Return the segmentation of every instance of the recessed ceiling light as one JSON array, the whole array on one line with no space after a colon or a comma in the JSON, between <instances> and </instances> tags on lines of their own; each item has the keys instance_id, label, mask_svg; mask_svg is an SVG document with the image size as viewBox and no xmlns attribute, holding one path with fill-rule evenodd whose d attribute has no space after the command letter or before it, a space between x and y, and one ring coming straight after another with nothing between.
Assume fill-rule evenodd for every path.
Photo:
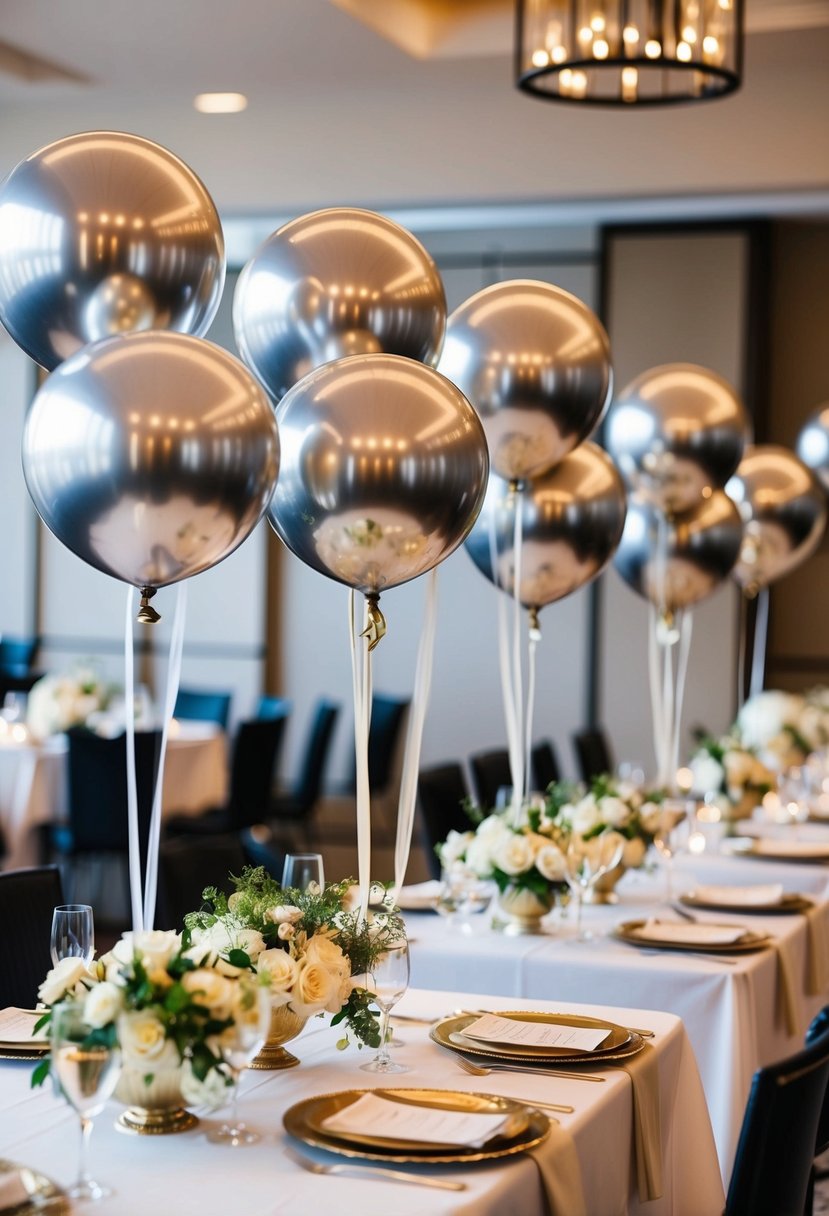
<instances>
[{"instance_id":1,"label":"recessed ceiling light","mask_svg":"<svg viewBox=\"0 0 829 1216\"><path fill-rule=\"evenodd\" d=\"M194 100L194 106L199 112L212 114L221 113L237 113L243 111L248 106L248 99L244 94L232 92L210 92L198 94Z\"/></svg>"}]
</instances>

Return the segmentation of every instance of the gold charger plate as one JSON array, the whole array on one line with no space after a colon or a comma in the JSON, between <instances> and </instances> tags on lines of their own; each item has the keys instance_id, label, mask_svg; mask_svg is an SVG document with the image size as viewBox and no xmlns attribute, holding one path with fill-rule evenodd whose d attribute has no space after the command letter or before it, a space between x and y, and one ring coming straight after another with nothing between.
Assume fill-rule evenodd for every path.
<instances>
[{"instance_id":1,"label":"gold charger plate","mask_svg":"<svg viewBox=\"0 0 829 1216\"><path fill-rule=\"evenodd\" d=\"M792 893L784 894L779 902L770 904L755 904L747 905L725 904L700 898L691 890L679 897L679 902L686 906L705 910L746 915L756 914L760 915L806 913L814 906L811 900L802 895Z\"/></svg>"},{"instance_id":2,"label":"gold charger plate","mask_svg":"<svg viewBox=\"0 0 829 1216\"><path fill-rule=\"evenodd\" d=\"M819 853L800 853L784 851L780 852L768 849L758 850L755 845L749 849L742 851L741 855L764 861L780 862L811 865L829 865L829 848Z\"/></svg>"},{"instance_id":3,"label":"gold charger plate","mask_svg":"<svg viewBox=\"0 0 829 1216\"><path fill-rule=\"evenodd\" d=\"M345 1157L393 1163L450 1164L488 1160L524 1152L538 1145L549 1135L550 1123L548 1117L529 1103L523 1104L503 1097L459 1091L413 1088L382 1090L384 1096L426 1107L442 1106L447 1109L491 1114L522 1115L526 1118L520 1131L510 1136L495 1136L479 1147L427 1145L423 1143L328 1132L321 1127L325 1120L350 1105L371 1090L347 1090L306 1099L289 1108L283 1115L283 1125L288 1133L304 1143Z\"/></svg>"},{"instance_id":4,"label":"gold charger plate","mask_svg":"<svg viewBox=\"0 0 829 1216\"><path fill-rule=\"evenodd\" d=\"M478 1014L453 1015L442 1019L430 1029L430 1038L437 1044L459 1054L479 1056L500 1061L528 1063L542 1067L547 1063L556 1068L594 1063L599 1065L637 1054L644 1045L644 1039L634 1032L620 1025L585 1016L566 1013L541 1013L537 1011L510 1011L491 1011L499 1016L521 1021L533 1021L546 1024L608 1029L612 1032L607 1045L590 1052L562 1048L522 1047L509 1044L485 1043L462 1034L463 1029L479 1018Z\"/></svg>"},{"instance_id":5,"label":"gold charger plate","mask_svg":"<svg viewBox=\"0 0 829 1216\"><path fill-rule=\"evenodd\" d=\"M15 1046L0 1046L0 1060L22 1060L37 1061L42 1059L49 1049L48 1043L44 1049L33 1048L32 1049Z\"/></svg>"},{"instance_id":6,"label":"gold charger plate","mask_svg":"<svg viewBox=\"0 0 829 1216\"><path fill-rule=\"evenodd\" d=\"M616 937L632 945L650 949L671 950L711 954L749 953L765 948L771 940L768 934L759 934L746 928L739 941L731 943L683 942L666 941L660 938L643 936L639 931L648 923L643 920L633 920L618 925L613 932ZM744 928L739 925L721 927Z\"/></svg>"},{"instance_id":7,"label":"gold charger plate","mask_svg":"<svg viewBox=\"0 0 829 1216\"><path fill-rule=\"evenodd\" d=\"M51 1216L68 1216L71 1210L71 1206L63 1190L47 1177L32 1169L4 1159L0 1159L0 1174L16 1171L20 1171L23 1183L29 1194L29 1198L13 1207L3 1209L4 1216L31 1216L35 1213L44 1212Z\"/></svg>"}]
</instances>

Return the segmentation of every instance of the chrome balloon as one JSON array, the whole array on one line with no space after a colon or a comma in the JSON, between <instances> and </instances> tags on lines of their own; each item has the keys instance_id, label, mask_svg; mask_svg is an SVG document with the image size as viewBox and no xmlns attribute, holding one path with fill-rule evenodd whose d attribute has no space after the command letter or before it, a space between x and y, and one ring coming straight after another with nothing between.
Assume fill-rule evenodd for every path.
<instances>
[{"instance_id":1,"label":"chrome balloon","mask_svg":"<svg viewBox=\"0 0 829 1216\"><path fill-rule=\"evenodd\" d=\"M394 356L369 354L342 359L312 372L286 395L277 410L282 446L282 470L268 518L285 544L309 566L370 596L414 578L441 562L465 539L481 507L486 488L489 462L483 430L474 410L453 384L420 363Z\"/></svg>"},{"instance_id":2,"label":"chrome balloon","mask_svg":"<svg viewBox=\"0 0 829 1216\"><path fill-rule=\"evenodd\" d=\"M300 216L269 236L244 269L235 290L233 316L236 341L242 357L277 401L310 371L337 358L366 353L386 353L409 357L433 366L442 347L447 308L441 278L429 254L409 232L390 220L373 212L350 208L334 208Z\"/></svg>"},{"instance_id":3,"label":"chrome balloon","mask_svg":"<svg viewBox=\"0 0 829 1216\"><path fill-rule=\"evenodd\" d=\"M612 381L609 341L597 317L579 299L548 283L517 279L491 286L472 296L450 315L439 370L461 389L480 414L488 440L493 469L501 477L515 481L537 477L558 463L596 428L611 397Z\"/></svg>"},{"instance_id":4,"label":"chrome balloon","mask_svg":"<svg viewBox=\"0 0 829 1216\"><path fill-rule=\"evenodd\" d=\"M239 361L218 346L190 336L156 331L113 338L91 345L64 362L44 383L31 405L23 432L23 469L29 491L42 520L60 541L92 566L126 582L151 589L173 583L212 567L234 550L250 533L268 506L279 467L279 440L272 408L262 389Z\"/></svg>"},{"instance_id":5,"label":"chrome balloon","mask_svg":"<svg viewBox=\"0 0 829 1216\"><path fill-rule=\"evenodd\" d=\"M749 596L753 596L763 587L789 573L809 557L818 547L826 526L827 514L825 493L817 479L801 460L786 448L774 445L759 445L748 448L735 474L726 485L726 492L737 505L744 523L744 536L740 558L733 575Z\"/></svg>"},{"instance_id":6,"label":"chrome balloon","mask_svg":"<svg viewBox=\"0 0 829 1216\"><path fill-rule=\"evenodd\" d=\"M144 138L119 132L97 131L73 135L46 146L17 165L0 188L0 319L16 342L43 367L51 370L88 342L130 331L161 328L200 335L206 332L218 308L225 278L224 241L217 211L203 184L183 162L164 148Z\"/></svg>"},{"instance_id":7,"label":"chrome balloon","mask_svg":"<svg viewBox=\"0 0 829 1216\"><path fill-rule=\"evenodd\" d=\"M640 491L668 513L690 510L723 486L736 469L751 434L745 408L733 388L716 373L696 365L675 363L659 366L644 372L624 389L609 409L606 427L606 448L618 465L629 486Z\"/></svg>"},{"instance_id":8,"label":"chrome balloon","mask_svg":"<svg viewBox=\"0 0 829 1216\"><path fill-rule=\"evenodd\" d=\"M613 562L615 568L632 589L662 610L671 613L694 604L712 593L731 572L739 556L743 532L743 527L737 507L724 492L716 490L693 510L669 518L640 493L630 494L624 531Z\"/></svg>"},{"instance_id":9,"label":"chrome balloon","mask_svg":"<svg viewBox=\"0 0 829 1216\"><path fill-rule=\"evenodd\" d=\"M514 536L515 509L519 505L522 515L521 567L519 597L524 607L537 610L568 595L593 580L609 561L621 538L626 509L625 484L610 458L597 446L587 442L568 455L551 471L527 483L518 492L505 480L492 473L482 511L464 545L478 568L497 586L513 594L515 571ZM492 562L493 528L497 568L494 576Z\"/></svg>"},{"instance_id":10,"label":"chrome balloon","mask_svg":"<svg viewBox=\"0 0 829 1216\"><path fill-rule=\"evenodd\" d=\"M819 478L825 490L829 493L829 403L814 413L805 424L798 437L796 448L799 457Z\"/></svg>"}]
</instances>

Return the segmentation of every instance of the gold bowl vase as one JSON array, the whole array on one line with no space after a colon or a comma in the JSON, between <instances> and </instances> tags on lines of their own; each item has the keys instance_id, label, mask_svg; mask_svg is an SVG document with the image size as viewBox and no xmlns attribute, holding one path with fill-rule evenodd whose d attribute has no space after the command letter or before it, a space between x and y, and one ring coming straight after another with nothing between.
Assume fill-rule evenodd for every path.
<instances>
[{"instance_id":1,"label":"gold bowl vase","mask_svg":"<svg viewBox=\"0 0 829 1216\"><path fill-rule=\"evenodd\" d=\"M626 872L626 867L622 861L617 866L603 874L596 882L583 893L583 904L598 905L614 904L618 902L618 896L615 891L616 885Z\"/></svg>"},{"instance_id":2,"label":"gold bowl vase","mask_svg":"<svg viewBox=\"0 0 829 1216\"><path fill-rule=\"evenodd\" d=\"M493 919L493 927L508 935L536 935L544 932L541 922L554 906L555 896L552 890L543 898L532 891L514 884L511 884L496 896L498 911Z\"/></svg>"},{"instance_id":3,"label":"gold bowl vase","mask_svg":"<svg viewBox=\"0 0 829 1216\"><path fill-rule=\"evenodd\" d=\"M123 1067L115 1092L116 1099L124 1103L128 1108L117 1118L116 1126L119 1130L141 1135L173 1134L189 1130L197 1125L199 1121L197 1117L184 1108L180 1085L181 1067L166 1069L153 1074L148 1082L146 1070Z\"/></svg>"},{"instance_id":4,"label":"gold bowl vase","mask_svg":"<svg viewBox=\"0 0 829 1216\"><path fill-rule=\"evenodd\" d=\"M258 1055L254 1058L249 1067L253 1069L264 1070L288 1069L299 1064L299 1059L284 1048L283 1044L297 1037L304 1027L307 1019L296 1014L286 1005L272 1008L270 1028L266 1041Z\"/></svg>"}]
</instances>

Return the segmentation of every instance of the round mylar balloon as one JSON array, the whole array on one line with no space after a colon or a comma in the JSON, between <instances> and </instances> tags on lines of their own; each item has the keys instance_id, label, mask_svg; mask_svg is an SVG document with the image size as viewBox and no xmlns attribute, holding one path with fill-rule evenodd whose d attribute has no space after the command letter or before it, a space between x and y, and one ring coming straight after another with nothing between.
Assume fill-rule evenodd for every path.
<instances>
[{"instance_id":1,"label":"round mylar balloon","mask_svg":"<svg viewBox=\"0 0 829 1216\"><path fill-rule=\"evenodd\" d=\"M472 296L450 315L439 370L461 389L480 414L488 440L493 469L499 476L516 482L535 477L549 470L588 436L599 423L612 391L612 372L608 339L597 317L579 299L548 283L517 279L491 286Z\"/></svg>"},{"instance_id":2,"label":"round mylar balloon","mask_svg":"<svg viewBox=\"0 0 829 1216\"><path fill-rule=\"evenodd\" d=\"M827 516L825 493L814 474L789 449L774 445L759 445L748 448L735 474L726 485L726 491L738 507L744 523L744 535L740 558L734 570L734 576L749 596L793 570L817 549L825 529Z\"/></svg>"},{"instance_id":3,"label":"round mylar balloon","mask_svg":"<svg viewBox=\"0 0 829 1216\"><path fill-rule=\"evenodd\" d=\"M797 453L800 458L819 478L825 490L829 493L829 405L825 405L811 416L801 431L797 441Z\"/></svg>"},{"instance_id":4,"label":"round mylar balloon","mask_svg":"<svg viewBox=\"0 0 829 1216\"><path fill-rule=\"evenodd\" d=\"M364 355L338 360L311 373L287 394L277 410L283 453L281 475L268 517L280 537L298 557L318 571L371 596L416 577L442 561L464 540L480 509L486 488L488 469L486 442L478 416L457 388L438 373L414 361L386 355Z\"/></svg>"},{"instance_id":5,"label":"round mylar balloon","mask_svg":"<svg viewBox=\"0 0 829 1216\"><path fill-rule=\"evenodd\" d=\"M235 338L242 357L276 400L313 369L345 356L369 353L397 354L434 366L442 345L446 319L446 306L442 282L432 258L409 232L380 214L352 208L335 208L300 216L269 236L244 269L236 286L233 310Z\"/></svg>"},{"instance_id":6,"label":"round mylar balloon","mask_svg":"<svg viewBox=\"0 0 829 1216\"><path fill-rule=\"evenodd\" d=\"M739 512L729 497L723 491L713 491L712 495L691 511L668 518L640 493L629 496L627 515L622 537L612 563L631 588L660 608L670 612L689 607L710 594L731 572L739 556L743 530ZM664 562L660 554L660 529L664 529Z\"/></svg>"},{"instance_id":7,"label":"round mylar balloon","mask_svg":"<svg viewBox=\"0 0 829 1216\"><path fill-rule=\"evenodd\" d=\"M610 458L596 445L587 442L566 457L551 471L529 482L517 493L505 480L491 473L485 504L465 544L478 569L497 586L513 594L515 571L514 536L515 509L519 507L522 514L522 536L519 599L527 609L537 609L571 594L597 576L609 560L621 538L626 509L625 484ZM497 571L492 571L492 528L495 532Z\"/></svg>"},{"instance_id":8,"label":"round mylar balloon","mask_svg":"<svg viewBox=\"0 0 829 1216\"><path fill-rule=\"evenodd\" d=\"M52 373L35 397L26 419L23 441L23 469L29 492L44 523L66 546L95 568L138 587L154 589L199 573L225 558L246 538L267 508L279 468L279 439L269 399L244 366L226 351L201 339L160 331L109 339L81 350Z\"/></svg>"},{"instance_id":9,"label":"round mylar balloon","mask_svg":"<svg viewBox=\"0 0 829 1216\"><path fill-rule=\"evenodd\" d=\"M206 332L218 308L225 276L223 235L215 205L198 177L168 150L144 138L119 132L97 131L73 135L46 146L17 165L0 188L0 319L16 342L43 367L51 370L86 343L127 332L158 327L198 335Z\"/></svg>"},{"instance_id":10,"label":"round mylar balloon","mask_svg":"<svg viewBox=\"0 0 829 1216\"><path fill-rule=\"evenodd\" d=\"M640 491L669 514L689 510L723 486L736 469L749 438L749 427L745 407L731 386L715 372L690 364L668 364L646 371L625 388L611 406L606 425L606 446L631 488Z\"/></svg>"}]
</instances>

